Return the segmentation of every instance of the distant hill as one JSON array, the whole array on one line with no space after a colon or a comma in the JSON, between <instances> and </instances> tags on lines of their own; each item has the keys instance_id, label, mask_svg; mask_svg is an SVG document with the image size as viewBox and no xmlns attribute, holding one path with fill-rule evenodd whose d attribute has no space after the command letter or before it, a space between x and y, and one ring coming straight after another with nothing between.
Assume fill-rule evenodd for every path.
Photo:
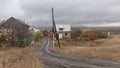
<instances>
[{"instance_id":1,"label":"distant hill","mask_svg":"<svg viewBox=\"0 0 120 68\"><path fill-rule=\"evenodd\" d=\"M72 30L80 29L83 30L84 29L92 31L102 31L109 32L109 31L115 34L120 34L120 27L72 27Z\"/></svg>"}]
</instances>

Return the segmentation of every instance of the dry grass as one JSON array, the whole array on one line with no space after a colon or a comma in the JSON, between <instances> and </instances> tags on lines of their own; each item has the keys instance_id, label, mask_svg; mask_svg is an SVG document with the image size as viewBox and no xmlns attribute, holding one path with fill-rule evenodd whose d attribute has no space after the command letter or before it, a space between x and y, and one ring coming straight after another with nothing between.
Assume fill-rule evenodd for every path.
<instances>
[{"instance_id":1,"label":"dry grass","mask_svg":"<svg viewBox=\"0 0 120 68\"><path fill-rule=\"evenodd\" d=\"M38 47L36 46L29 46L24 48L14 47L10 47L10 48L6 50L0 51L0 68L43 68L43 64L41 63L39 59L34 53L34 50Z\"/></svg>"},{"instance_id":2,"label":"dry grass","mask_svg":"<svg viewBox=\"0 0 120 68\"><path fill-rule=\"evenodd\" d=\"M94 58L106 60L108 60L120 62L120 36L118 35L116 36L112 37L114 38L108 39L104 39L93 41L86 42L84 41L80 42L72 41L62 41L61 44L62 45L61 48L62 49L60 49L56 47L55 51L56 49L56 51L61 53L66 54L77 56L81 56L85 57Z\"/></svg>"}]
</instances>

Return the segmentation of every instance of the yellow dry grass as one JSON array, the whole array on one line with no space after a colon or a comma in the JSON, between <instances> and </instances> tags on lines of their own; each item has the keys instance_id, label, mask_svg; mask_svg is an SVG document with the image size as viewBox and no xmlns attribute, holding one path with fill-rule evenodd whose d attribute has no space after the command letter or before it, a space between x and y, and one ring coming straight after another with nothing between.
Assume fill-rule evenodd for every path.
<instances>
[{"instance_id":1,"label":"yellow dry grass","mask_svg":"<svg viewBox=\"0 0 120 68\"><path fill-rule=\"evenodd\" d=\"M68 41L61 42L61 46L62 45L60 49L56 47L55 51L56 49L56 51L61 53L66 54L77 56L81 56L85 57L94 58L106 60L108 60L120 62L120 35L117 35L112 38L108 39L102 39L93 41L85 42Z\"/></svg>"},{"instance_id":2,"label":"yellow dry grass","mask_svg":"<svg viewBox=\"0 0 120 68\"><path fill-rule=\"evenodd\" d=\"M0 68L43 68L43 64L41 63L39 59L34 53L34 50L38 47L36 46L29 46L24 48L14 47L10 47L9 49L0 51Z\"/></svg>"}]
</instances>

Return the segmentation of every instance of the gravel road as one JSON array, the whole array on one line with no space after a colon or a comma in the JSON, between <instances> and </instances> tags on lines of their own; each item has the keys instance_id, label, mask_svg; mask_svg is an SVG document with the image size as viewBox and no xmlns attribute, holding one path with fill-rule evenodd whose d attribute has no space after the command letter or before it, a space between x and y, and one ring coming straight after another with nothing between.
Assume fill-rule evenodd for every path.
<instances>
[{"instance_id":1,"label":"gravel road","mask_svg":"<svg viewBox=\"0 0 120 68\"><path fill-rule=\"evenodd\" d=\"M120 68L120 63L112 62L108 61L104 61L95 59L81 58L72 57L59 54L55 53L53 53L53 52L49 50L50 39L46 39L42 44L41 43L39 47L36 51L37 55L41 58L45 65L45 68Z\"/></svg>"}]
</instances>

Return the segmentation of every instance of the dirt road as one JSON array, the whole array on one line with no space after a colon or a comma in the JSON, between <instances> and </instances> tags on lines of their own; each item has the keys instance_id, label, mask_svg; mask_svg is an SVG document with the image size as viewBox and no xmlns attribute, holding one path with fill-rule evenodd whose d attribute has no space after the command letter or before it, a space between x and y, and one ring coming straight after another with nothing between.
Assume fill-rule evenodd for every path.
<instances>
[{"instance_id":1,"label":"dirt road","mask_svg":"<svg viewBox=\"0 0 120 68\"><path fill-rule=\"evenodd\" d=\"M40 46L36 51L37 55L41 57L39 58L42 59L45 65L45 68L120 68L120 63L105 61L103 61L95 59L81 58L72 57L59 54L53 53L53 52L49 50L49 46L50 40L48 39L46 39Z\"/></svg>"}]
</instances>

